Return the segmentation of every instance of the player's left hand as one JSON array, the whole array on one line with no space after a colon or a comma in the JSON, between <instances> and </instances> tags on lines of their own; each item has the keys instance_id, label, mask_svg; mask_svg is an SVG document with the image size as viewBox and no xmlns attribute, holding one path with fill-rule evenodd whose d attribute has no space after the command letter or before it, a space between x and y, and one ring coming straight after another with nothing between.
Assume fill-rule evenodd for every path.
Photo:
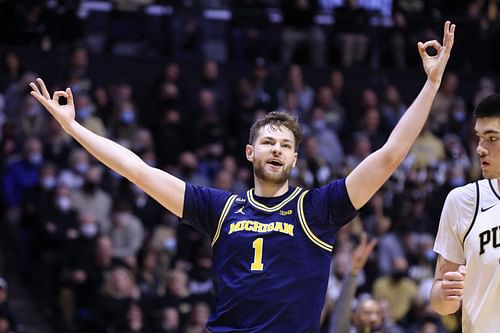
<instances>
[{"instance_id":1,"label":"player's left hand","mask_svg":"<svg viewBox=\"0 0 500 333\"><path fill-rule=\"evenodd\" d=\"M449 58L451 50L453 46L454 40L455 24L451 24L451 21L446 21L444 25L443 44L442 46L437 40L426 41L426 43L418 42L418 49L423 62L423 66L429 80L435 83L440 83L445 68ZM429 55L427 52L427 48L433 48L437 51L436 55Z\"/></svg>"}]
</instances>

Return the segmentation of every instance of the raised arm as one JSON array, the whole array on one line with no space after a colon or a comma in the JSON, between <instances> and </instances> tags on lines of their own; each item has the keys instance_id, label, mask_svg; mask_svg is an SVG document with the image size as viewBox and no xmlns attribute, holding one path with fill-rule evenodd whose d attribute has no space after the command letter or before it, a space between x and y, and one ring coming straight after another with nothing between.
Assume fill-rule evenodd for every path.
<instances>
[{"instance_id":1,"label":"raised arm","mask_svg":"<svg viewBox=\"0 0 500 333\"><path fill-rule=\"evenodd\" d=\"M447 21L444 25L443 46L436 40L418 43L418 48L423 64L427 79L419 94L395 127L384 146L371 154L364 160L347 176L346 183L348 194L355 208L359 209L370 199L402 162L416 139L428 117L434 98L439 88L444 71L450 55L454 40L455 25ZM425 50L430 47L436 49L437 55L431 56Z\"/></svg>"},{"instance_id":2,"label":"raised arm","mask_svg":"<svg viewBox=\"0 0 500 333\"><path fill-rule=\"evenodd\" d=\"M439 255L437 261L434 280L433 283L430 296L431 306L435 311L442 315L447 315L456 312L460 307L463 294L465 275L465 266L449 261Z\"/></svg>"},{"instance_id":3,"label":"raised arm","mask_svg":"<svg viewBox=\"0 0 500 333\"><path fill-rule=\"evenodd\" d=\"M350 273L346 277L343 283L341 292L333 311L331 318L329 332L333 333L336 332L348 332L352 315L352 302L357 288L356 281L358 275L363 269L377 242L377 239L373 239L368 242L368 236L364 231L361 236L361 242L354 250L352 254L352 265Z\"/></svg>"},{"instance_id":4,"label":"raised arm","mask_svg":"<svg viewBox=\"0 0 500 333\"><path fill-rule=\"evenodd\" d=\"M142 189L175 215L182 216L184 202L185 182L161 170L149 166L134 153L122 146L85 128L75 120L75 110L72 92L69 87L64 91L56 91L51 98L42 79L29 83L32 89L31 93L49 112L59 123L63 129L97 159L108 167L126 178ZM68 104L63 105L59 103L59 97L65 97Z\"/></svg>"}]
</instances>

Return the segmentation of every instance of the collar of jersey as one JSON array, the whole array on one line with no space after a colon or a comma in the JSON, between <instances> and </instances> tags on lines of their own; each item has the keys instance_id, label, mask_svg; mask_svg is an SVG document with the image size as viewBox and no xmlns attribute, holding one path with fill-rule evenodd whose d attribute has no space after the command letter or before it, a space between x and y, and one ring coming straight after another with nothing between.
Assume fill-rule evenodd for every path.
<instances>
[{"instance_id":1,"label":"collar of jersey","mask_svg":"<svg viewBox=\"0 0 500 333\"><path fill-rule=\"evenodd\" d=\"M269 207L257 201L254 197L253 193L254 189L251 189L247 191L247 197L250 204L254 207L260 210L267 212L274 212L282 208L291 201L300 193L302 189L298 187L296 187L289 196L276 205L271 207Z\"/></svg>"}]
</instances>

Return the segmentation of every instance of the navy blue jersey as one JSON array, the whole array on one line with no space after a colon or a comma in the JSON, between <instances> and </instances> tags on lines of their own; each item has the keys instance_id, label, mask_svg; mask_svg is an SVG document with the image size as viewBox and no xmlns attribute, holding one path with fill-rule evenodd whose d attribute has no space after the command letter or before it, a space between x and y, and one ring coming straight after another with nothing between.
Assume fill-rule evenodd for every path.
<instances>
[{"instance_id":1,"label":"navy blue jersey","mask_svg":"<svg viewBox=\"0 0 500 333\"><path fill-rule=\"evenodd\" d=\"M254 195L253 189L239 195L187 184L183 216L192 225L206 232L212 238L215 303L215 309L206 326L213 332L319 332L320 314L324 303L329 274L335 231L354 217L356 213L348 197L344 180L340 180L310 191L299 188L290 188L286 194L273 198L262 198Z\"/></svg>"}]
</instances>

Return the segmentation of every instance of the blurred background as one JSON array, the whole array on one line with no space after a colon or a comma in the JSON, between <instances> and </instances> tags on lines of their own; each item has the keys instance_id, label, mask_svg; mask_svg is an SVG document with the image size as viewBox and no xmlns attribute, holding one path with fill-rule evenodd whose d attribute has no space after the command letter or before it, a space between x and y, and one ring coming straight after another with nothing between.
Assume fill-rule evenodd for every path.
<instances>
[{"instance_id":1,"label":"blurred background","mask_svg":"<svg viewBox=\"0 0 500 333\"><path fill-rule=\"evenodd\" d=\"M381 309L376 314L387 332L433 333L460 332L460 314L440 317L429 309L429 295L436 257L432 250L442 205L449 190L481 177L475 146L472 112L478 101L496 91L500 72L500 2L493 0L237 0L125 0L103 1L67 0L26 1L0 0L0 215L0 332L190 333L205 332L204 325L211 311L211 243L205 236L179 221L124 178L102 166L66 135L29 93L28 82L42 76L51 90L72 87L79 121L86 127L133 150L149 164L165 170L189 182L240 193L253 184L251 166L243 155L250 124L267 112L278 109L299 116L305 135L291 181L292 186L316 187L348 174L361 160L384 143L388 135L426 80L415 43L432 39L441 40L444 20L451 19L457 26L455 45L429 120L403 164L353 221L338 232L322 325L323 332L335 332L329 317L336 306L352 306L337 303L343 280L350 271L351 254L363 230L379 240L376 248L357 280L357 296L352 305L356 313L365 297L375 297Z\"/></svg>"}]
</instances>

